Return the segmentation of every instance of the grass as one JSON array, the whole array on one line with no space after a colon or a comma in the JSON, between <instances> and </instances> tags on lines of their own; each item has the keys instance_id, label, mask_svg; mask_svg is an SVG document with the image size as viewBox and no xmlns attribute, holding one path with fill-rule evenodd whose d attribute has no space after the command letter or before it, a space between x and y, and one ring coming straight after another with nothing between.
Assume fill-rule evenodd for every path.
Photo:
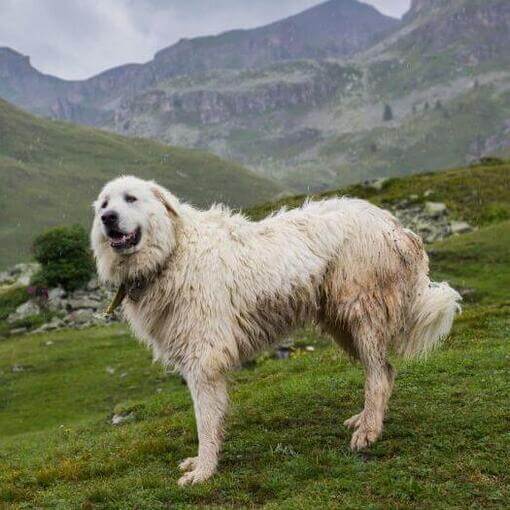
<instances>
[{"instance_id":1,"label":"grass","mask_svg":"<svg viewBox=\"0 0 510 510\"><path fill-rule=\"evenodd\" d=\"M0 268L27 257L32 239L45 227L78 222L88 227L91 219L90 204L106 181L121 174L133 174L145 178L156 179L176 193L179 197L201 206L221 201L236 207L249 205L270 199L282 190L278 185L254 174L237 164L225 161L204 151L177 148L146 140L121 137L107 132L34 117L0 100Z\"/></svg>"},{"instance_id":2,"label":"grass","mask_svg":"<svg viewBox=\"0 0 510 510\"><path fill-rule=\"evenodd\" d=\"M509 308L484 308L468 311L458 323L447 346L426 363L399 365L400 372L383 439L367 453L356 455L348 450L349 433L340 424L362 406L362 373L332 347L319 343L314 353L298 353L288 363L267 359L233 377L232 407L225 451L218 476L207 485L181 490L175 485L177 460L193 454L196 445L191 404L185 387L174 377L165 377L157 366L150 367L147 355L118 328L24 338L2 345L3 391L0 500L17 507L104 508L181 508L204 507L331 508L432 508L503 507L510 497L507 464L509 398L507 393ZM107 421L118 399L137 399L136 421L114 429ZM13 362L31 364L25 372L11 374L8 369ZM108 363L117 370L112 376L106 370ZM120 379L122 369L130 375ZM55 343L46 347L49 337Z\"/></svg>"},{"instance_id":3,"label":"grass","mask_svg":"<svg viewBox=\"0 0 510 510\"><path fill-rule=\"evenodd\" d=\"M418 195L420 200L444 201L449 208L454 218L467 221L478 226L486 225L510 218L510 162L501 162L501 164L490 164L459 168L437 173L427 173L388 180L381 191L360 185L355 185L314 195L315 200L340 195L352 196L367 199L380 206L387 206L398 200L409 198L410 195ZM281 207L291 208L300 206L306 199L307 195L300 195L246 209L247 214L254 219L258 219ZM424 192L432 191L428 198L424 197Z\"/></svg>"},{"instance_id":4,"label":"grass","mask_svg":"<svg viewBox=\"0 0 510 510\"><path fill-rule=\"evenodd\" d=\"M228 422L226 444L218 475L205 485L181 489L176 485L178 460L194 454L197 443L190 397L179 378L150 363L150 354L135 342L124 325L10 338L0 344L0 508L35 508L136 509L247 508L287 509L338 508L407 509L424 508L506 508L510 499L508 457L510 410L508 379L510 364L510 302L506 293L510 283L510 221L487 225L468 235L450 238L430 248L434 276L474 290L445 345L424 362L395 361L399 373L382 440L365 453L353 454L348 448L350 434L341 423L362 407L363 380L360 368L351 364L341 352L311 330L297 332L296 350L289 361L278 361L263 355L250 367L231 375L232 409ZM408 192L406 180L392 182L374 199L392 199ZM133 421L115 428L109 423L113 410L133 413ZM441 173L434 189L439 193L455 176ZM469 207L451 196L461 212ZM420 176L424 190L429 176ZM478 175L476 168L464 171ZM13 372L14 365L25 369ZM314 345L313 353L304 347Z\"/></svg>"}]
</instances>

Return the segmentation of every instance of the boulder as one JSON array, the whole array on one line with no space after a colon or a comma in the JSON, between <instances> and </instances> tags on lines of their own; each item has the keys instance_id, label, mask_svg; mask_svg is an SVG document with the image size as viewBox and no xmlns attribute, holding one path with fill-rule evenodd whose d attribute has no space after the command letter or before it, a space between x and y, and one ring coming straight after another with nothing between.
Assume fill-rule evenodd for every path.
<instances>
[{"instance_id":1,"label":"boulder","mask_svg":"<svg viewBox=\"0 0 510 510\"><path fill-rule=\"evenodd\" d=\"M67 301L65 299L66 295L66 291L60 287L59 287L48 290L48 307L53 310L65 310L67 305Z\"/></svg>"},{"instance_id":2,"label":"boulder","mask_svg":"<svg viewBox=\"0 0 510 510\"><path fill-rule=\"evenodd\" d=\"M15 283L20 286L28 286L33 276L39 271L41 267L39 263L21 263L16 265L11 269L11 273L15 279Z\"/></svg>"},{"instance_id":3,"label":"boulder","mask_svg":"<svg viewBox=\"0 0 510 510\"><path fill-rule=\"evenodd\" d=\"M16 328L11 330L10 333L12 335L20 335L24 334L28 332L28 328L24 327L20 327L22 328Z\"/></svg>"},{"instance_id":4,"label":"boulder","mask_svg":"<svg viewBox=\"0 0 510 510\"><path fill-rule=\"evenodd\" d=\"M64 319L66 323L73 323L81 325L94 321L95 315L93 311L89 309L80 309L72 312Z\"/></svg>"},{"instance_id":5,"label":"boulder","mask_svg":"<svg viewBox=\"0 0 510 510\"><path fill-rule=\"evenodd\" d=\"M53 317L50 322L44 324L33 332L36 333L41 333L49 331L51 331L62 328L65 324L63 320L57 317Z\"/></svg>"},{"instance_id":6,"label":"boulder","mask_svg":"<svg viewBox=\"0 0 510 510\"><path fill-rule=\"evenodd\" d=\"M373 180L367 181L366 180L363 184L364 187L378 191L381 191L384 187L385 183L390 179L386 177L384 177Z\"/></svg>"},{"instance_id":7,"label":"boulder","mask_svg":"<svg viewBox=\"0 0 510 510\"><path fill-rule=\"evenodd\" d=\"M112 425L117 426L126 423L132 422L136 420L136 417L134 413L131 413L127 414L114 414L111 421Z\"/></svg>"},{"instance_id":8,"label":"boulder","mask_svg":"<svg viewBox=\"0 0 510 510\"><path fill-rule=\"evenodd\" d=\"M67 305L68 309L73 310L82 310L80 309L96 310L100 308L101 304L98 300L92 299L89 297L84 297L76 299L71 299L67 300Z\"/></svg>"},{"instance_id":9,"label":"boulder","mask_svg":"<svg viewBox=\"0 0 510 510\"><path fill-rule=\"evenodd\" d=\"M450 230L453 235L458 234L462 234L467 233L473 231L473 228L469 223L460 221L452 221L449 226Z\"/></svg>"},{"instance_id":10,"label":"boulder","mask_svg":"<svg viewBox=\"0 0 510 510\"><path fill-rule=\"evenodd\" d=\"M9 271L3 271L5 272L0 272L0 285L11 285L16 282L15 276L11 275Z\"/></svg>"},{"instance_id":11,"label":"boulder","mask_svg":"<svg viewBox=\"0 0 510 510\"><path fill-rule=\"evenodd\" d=\"M439 217L447 213L447 208L445 204L440 202L426 202L425 205L425 212L432 217L435 218Z\"/></svg>"},{"instance_id":12,"label":"boulder","mask_svg":"<svg viewBox=\"0 0 510 510\"><path fill-rule=\"evenodd\" d=\"M27 301L18 307L15 312L9 315L7 319L8 323L12 324L18 321L23 320L31 316L40 314L41 311L39 306L35 302L31 301Z\"/></svg>"}]
</instances>

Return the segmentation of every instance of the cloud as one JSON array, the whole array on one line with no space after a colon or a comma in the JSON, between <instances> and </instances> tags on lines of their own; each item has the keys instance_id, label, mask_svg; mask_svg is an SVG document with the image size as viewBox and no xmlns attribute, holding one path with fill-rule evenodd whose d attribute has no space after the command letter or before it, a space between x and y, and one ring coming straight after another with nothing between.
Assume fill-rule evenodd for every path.
<instances>
[{"instance_id":1,"label":"cloud","mask_svg":"<svg viewBox=\"0 0 510 510\"><path fill-rule=\"evenodd\" d=\"M144 62L150 60L156 51L172 44L181 38L218 33L235 28L249 28L262 25L301 11L318 3L318 0L216 0L212 2L207 0L0 0L0 46L8 46L31 57L32 64L41 71L68 79L83 79L109 68L128 62ZM366 0L386 14L399 16L408 8L409 0Z\"/></svg>"}]
</instances>

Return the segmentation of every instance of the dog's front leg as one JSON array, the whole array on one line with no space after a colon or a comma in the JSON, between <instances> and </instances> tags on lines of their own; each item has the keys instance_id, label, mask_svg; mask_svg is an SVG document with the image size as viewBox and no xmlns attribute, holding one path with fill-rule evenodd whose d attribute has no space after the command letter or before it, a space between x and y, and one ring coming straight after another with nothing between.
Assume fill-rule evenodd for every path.
<instances>
[{"instance_id":1,"label":"dog's front leg","mask_svg":"<svg viewBox=\"0 0 510 510\"><path fill-rule=\"evenodd\" d=\"M198 456L184 460L179 466L184 470L192 469L179 479L179 485L193 484L203 482L212 476L216 470L223 437L223 422L228 403L227 387L225 377L221 374L208 375L203 373L197 374L192 373L185 376L192 396L196 418L199 444Z\"/></svg>"}]
</instances>

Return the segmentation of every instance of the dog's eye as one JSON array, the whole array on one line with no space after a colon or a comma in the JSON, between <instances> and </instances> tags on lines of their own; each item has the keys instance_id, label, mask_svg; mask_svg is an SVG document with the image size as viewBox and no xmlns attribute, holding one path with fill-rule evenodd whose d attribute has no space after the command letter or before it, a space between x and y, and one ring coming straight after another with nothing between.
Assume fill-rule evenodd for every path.
<instances>
[{"instance_id":1,"label":"dog's eye","mask_svg":"<svg viewBox=\"0 0 510 510\"><path fill-rule=\"evenodd\" d=\"M137 200L137 198L131 195L126 195L125 198L126 202L131 203L136 202Z\"/></svg>"},{"instance_id":2,"label":"dog's eye","mask_svg":"<svg viewBox=\"0 0 510 510\"><path fill-rule=\"evenodd\" d=\"M103 209L107 207L108 203L108 202L106 199L104 202L103 200L103 204L102 202L101 208L103 208Z\"/></svg>"}]
</instances>

